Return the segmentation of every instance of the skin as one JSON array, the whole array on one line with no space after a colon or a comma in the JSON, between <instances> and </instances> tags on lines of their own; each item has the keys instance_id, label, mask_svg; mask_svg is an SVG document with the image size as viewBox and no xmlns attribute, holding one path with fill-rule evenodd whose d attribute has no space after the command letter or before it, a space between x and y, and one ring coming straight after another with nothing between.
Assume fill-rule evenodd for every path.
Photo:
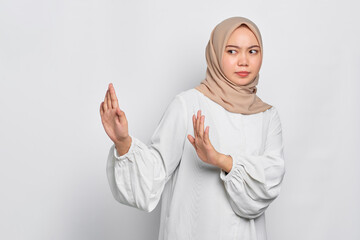
<instances>
[{"instance_id":1,"label":"skin","mask_svg":"<svg viewBox=\"0 0 360 240\"><path fill-rule=\"evenodd\" d=\"M235 30L230 36L227 42L225 50L222 57L221 67L226 77L232 82L238 85L245 85L251 82L257 75L260 69L262 62L262 56L260 47L256 37L252 31L247 27L243 25ZM102 123L107 134L114 143L116 147L117 151L120 156L126 154L130 148L132 140L128 133L128 122L125 113L120 109L113 85L110 83L104 99L100 106L100 112ZM188 135L187 138L196 151L199 158L204 162L218 167L228 173L232 170L233 160L231 156L217 152L211 143L209 136L209 125L204 131L204 124L205 116L201 114L201 110L198 110L197 115L193 114L192 118L194 131L194 136ZM247 71L251 73L247 76L243 78L235 73L240 71Z\"/></svg>"},{"instance_id":2,"label":"skin","mask_svg":"<svg viewBox=\"0 0 360 240\"><path fill-rule=\"evenodd\" d=\"M204 124L205 116L201 114L201 110L198 110L196 118L195 113L192 118L193 122L194 133L195 137L194 137L189 134L187 137L189 141L195 149L200 159L206 163L211 164L218 167L222 169L226 172L229 173L232 167L233 161L231 156L220 153L216 151L210 141L209 136L209 125L206 128L204 132Z\"/></svg>"},{"instance_id":3,"label":"skin","mask_svg":"<svg viewBox=\"0 0 360 240\"><path fill-rule=\"evenodd\" d=\"M254 33L246 26L242 25L233 32L230 36L226 45L225 51L222 57L222 69L226 77L232 82L238 85L245 85L251 82L258 74L261 67L262 61L262 55L261 51L260 46ZM251 73L247 76L243 78L235 73L240 71L247 71Z\"/></svg>"},{"instance_id":4,"label":"skin","mask_svg":"<svg viewBox=\"0 0 360 240\"><path fill-rule=\"evenodd\" d=\"M116 147L117 151L119 155L123 155L128 152L130 148L132 140L128 133L128 122L125 113L119 107L118 100L112 83L110 83L107 90L104 101L101 103L100 108L101 121L106 132L109 137L114 143Z\"/></svg>"}]
</instances>

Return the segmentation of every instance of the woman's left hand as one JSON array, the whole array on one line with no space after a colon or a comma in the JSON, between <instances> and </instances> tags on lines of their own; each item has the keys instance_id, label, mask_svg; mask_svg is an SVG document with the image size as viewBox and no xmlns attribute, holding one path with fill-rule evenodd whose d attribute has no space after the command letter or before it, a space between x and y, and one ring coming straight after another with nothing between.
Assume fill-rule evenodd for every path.
<instances>
[{"instance_id":1,"label":"woman's left hand","mask_svg":"<svg viewBox=\"0 0 360 240\"><path fill-rule=\"evenodd\" d=\"M190 135L190 134L187 136L189 141L194 147L200 159L205 162L213 165L218 166L219 161L221 154L215 150L209 139L209 126L206 127L205 132L204 129L204 122L205 116L201 114L201 110L198 110L197 115L197 117L195 117L195 113L192 118L193 122L194 132L195 138Z\"/></svg>"}]
</instances>

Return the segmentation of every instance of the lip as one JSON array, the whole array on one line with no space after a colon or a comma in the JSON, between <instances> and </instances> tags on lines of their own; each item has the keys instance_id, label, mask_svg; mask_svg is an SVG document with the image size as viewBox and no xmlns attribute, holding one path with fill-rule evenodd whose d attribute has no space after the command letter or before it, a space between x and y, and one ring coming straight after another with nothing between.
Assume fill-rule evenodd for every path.
<instances>
[{"instance_id":1,"label":"lip","mask_svg":"<svg viewBox=\"0 0 360 240\"><path fill-rule=\"evenodd\" d=\"M238 71L240 72L236 72L236 74L242 77L244 77L248 76L250 72L244 71Z\"/></svg>"}]
</instances>

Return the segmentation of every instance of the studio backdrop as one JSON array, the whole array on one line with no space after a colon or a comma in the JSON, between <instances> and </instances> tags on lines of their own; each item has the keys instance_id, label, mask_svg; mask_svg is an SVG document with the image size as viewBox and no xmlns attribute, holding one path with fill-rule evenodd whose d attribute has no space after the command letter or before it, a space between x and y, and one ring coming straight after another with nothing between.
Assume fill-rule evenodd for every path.
<instances>
[{"instance_id":1,"label":"studio backdrop","mask_svg":"<svg viewBox=\"0 0 360 240\"><path fill-rule=\"evenodd\" d=\"M0 187L1 191L0 218L0 239L48 239L95 239L157 240L159 228L160 203L153 212L148 213L117 203L111 194L106 175L106 160L112 143L106 134L101 123L99 108L110 82L114 84L120 107L125 112L129 122L129 132L147 144L167 106L176 94L196 86L204 79L206 70L205 47L214 26L225 18L239 16L247 17L257 24L263 36L264 54L257 94L264 101L277 107L282 122L286 171L280 195L265 212L269 240L353 240L360 239L360 189L359 132L360 42L358 5L356 1L299 0L295 1L238 1L224 0L176 1L154 0L144 1L56 0L48 1L2 0L0 4Z\"/></svg>"}]
</instances>

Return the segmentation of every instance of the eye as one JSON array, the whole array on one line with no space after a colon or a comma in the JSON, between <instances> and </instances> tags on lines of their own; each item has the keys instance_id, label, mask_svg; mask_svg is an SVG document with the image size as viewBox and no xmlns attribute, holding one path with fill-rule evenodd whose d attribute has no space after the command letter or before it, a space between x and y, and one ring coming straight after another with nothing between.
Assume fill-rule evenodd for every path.
<instances>
[{"instance_id":1,"label":"eye","mask_svg":"<svg viewBox=\"0 0 360 240\"><path fill-rule=\"evenodd\" d=\"M227 52L231 54L235 54L236 52L236 50L228 50Z\"/></svg>"},{"instance_id":2,"label":"eye","mask_svg":"<svg viewBox=\"0 0 360 240\"><path fill-rule=\"evenodd\" d=\"M258 51L259 50L252 49L251 48L250 53L257 53ZM252 52L253 51L255 52Z\"/></svg>"}]
</instances>

